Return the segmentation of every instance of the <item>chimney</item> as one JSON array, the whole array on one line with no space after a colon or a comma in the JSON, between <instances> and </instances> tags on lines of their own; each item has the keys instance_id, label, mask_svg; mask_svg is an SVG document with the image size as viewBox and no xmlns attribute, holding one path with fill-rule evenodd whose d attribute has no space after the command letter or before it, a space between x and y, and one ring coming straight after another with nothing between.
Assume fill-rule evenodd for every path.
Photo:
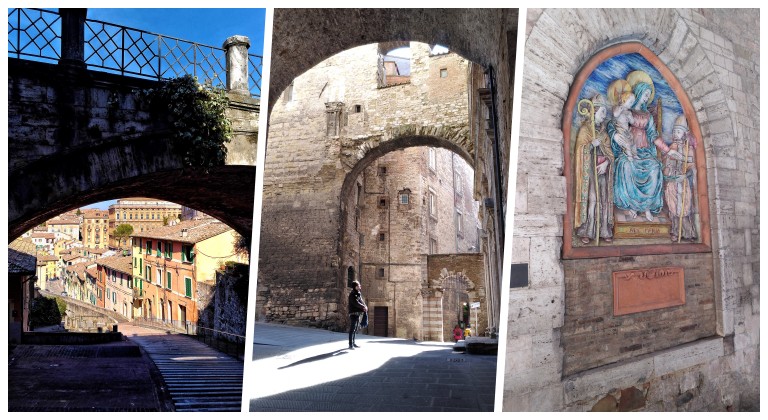
<instances>
[{"instance_id":1,"label":"chimney","mask_svg":"<svg viewBox=\"0 0 768 420\"><path fill-rule=\"evenodd\" d=\"M182 237L186 238L188 235L188 230L187 228L183 228L181 231L181 237Z\"/></svg>"}]
</instances>

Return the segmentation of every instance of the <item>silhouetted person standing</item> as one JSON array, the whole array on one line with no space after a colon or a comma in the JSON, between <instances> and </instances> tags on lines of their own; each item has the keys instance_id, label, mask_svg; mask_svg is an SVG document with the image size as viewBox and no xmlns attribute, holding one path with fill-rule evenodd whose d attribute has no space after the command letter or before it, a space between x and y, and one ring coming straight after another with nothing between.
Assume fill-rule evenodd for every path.
<instances>
[{"instance_id":1,"label":"silhouetted person standing","mask_svg":"<svg viewBox=\"0 0 768 420\"><path fill-rule=\"evenodd\" d=\"M361 284L357 281L352 281L353 289L350 293L348 299L348 310L350 319L349 340L349 349L360 348L355 342L355 337L359 324L361 315L369 310L362 299Z\"/></svg>"}]
</instances>

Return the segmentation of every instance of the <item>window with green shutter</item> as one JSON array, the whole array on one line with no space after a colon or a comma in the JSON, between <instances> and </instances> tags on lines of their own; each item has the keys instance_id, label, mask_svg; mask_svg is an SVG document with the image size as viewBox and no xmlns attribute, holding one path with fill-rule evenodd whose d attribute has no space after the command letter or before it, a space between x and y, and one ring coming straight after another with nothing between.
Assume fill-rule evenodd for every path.
<instances>
[{"instance_id":1,"label":"window with green shutter","mask_svg":"<svg viewBox=\"0 0 768 420\"><path fill-rule=\"evenodd\" d=\"M172 275L170 271L169 271L165 274L167 274L167 289L172 289Z\"/></svg>"},{"instance_id":2,"label":"window with green shutter","mask_svg":"<svg viewBox=\"0 0 768 420\"><path fill-rule=\"evenodd\" d=\"M162 242L158 241L157 245L156 254L157 257L161 257L162 255Z\"/></svg>"},{"instance_id":3,"label":"window with green shutter","mask_svg":"<svg viewBox=\"0 0 768 420\"><path fill-rule=\"evenodd\" d=\"M146 277L147 281L151 283L151 268L148 264L146 268Z\"/></svg>"},{"instance_id":4,"label":"window with green shutter","mask_svg":"<svg viewBox=\"0 0 768 420\"><path fill-rule=\"evenodd\" d=\"M182 245L182 262L193 262L194 258L193 246L191 245Z\"/></svg>"},{"instance_id":5,"label":"window with green shutter","mask_svg":"<svg viewBox=\"0 0 768 420\"><path fill-rule=\"evenodd\" d=\"M192 279L187 277L185 277L185 296L188 297L192 298Z\"/></svg>"},{"instance_id":6,"label":"window with green shutter","mask_svg":"<svg viewBox=\"0 0 768 420\"><path fill-rule=\"evenodd\" d=\"M165 257L170 259L171 258L173 257L173 247L172 242L166 242L165 249Z\"/></svg>"},{"instance_id":7,"label":"window with green shutter","mask_svg":"<svg viewBox=\"0 0 768 420\"><path fill-rule=\"evenodd\" d=\"M138 265L139 271L139 275L142 275L143 260L140 257L139 259L139 267Z\"/></svg>"},{"instance_id":8,"label":"window with green shutter","mask_svg":"<svg viewBox=\"0 0 768 420\"><path fill-rule=\"evenodd\" d=\"M149 255L151 254L152 246L152 241L146 241L146 254Z\"/></svg>"}]
</instances>

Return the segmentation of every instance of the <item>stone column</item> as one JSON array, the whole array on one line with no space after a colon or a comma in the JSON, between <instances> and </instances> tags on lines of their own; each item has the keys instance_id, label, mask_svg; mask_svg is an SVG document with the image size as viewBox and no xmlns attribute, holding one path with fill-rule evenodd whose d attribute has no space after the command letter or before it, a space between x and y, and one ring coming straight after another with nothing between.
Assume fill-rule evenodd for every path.
<instances>
[{"instance_id":1,"label":"stone column","mask_svg":"<svg viewBox=\"0 0 768 420\"><path fill-rule=\"evenodd\" d=\"M61 57L58 63L72 66L85 67L84 56L84 25L87 14L87 9L83 8L63 8L58 10L61 17Z\"/></svg>"},{"instance_id":2,"label":"stone column","mask_svg":"<svg viewBox=\"0 0 768 420\"><path fill-rule=\"evenodd\" d=\"M226 52L227 72L226 83L226 87L229 92L235 93L246 96L250 96L248 73L248 49L250 45L249 37L236 35L229 38L224 42L223 47Z\"/></svg>"}]
</instances>

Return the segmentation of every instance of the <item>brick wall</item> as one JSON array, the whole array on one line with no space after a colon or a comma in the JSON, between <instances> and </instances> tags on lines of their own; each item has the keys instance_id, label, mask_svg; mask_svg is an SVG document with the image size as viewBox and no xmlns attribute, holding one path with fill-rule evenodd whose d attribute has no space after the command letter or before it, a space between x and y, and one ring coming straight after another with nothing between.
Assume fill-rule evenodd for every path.
<instances>
[{"instance_id":1,"label":"brick wall","mask_svg":"<svg viewBox=\"0 0 768 420\"><path fill-rule=\"evenodd\" d=\"M614 258L604 258L593 260L567 260L563 262L565 277L565 315L561 333L564 356L563 374L567 375L635 357L714 335L716 331L716 319L712 260L711 255L691 254L679 256L673 255ZM614 292L611 273L615 271L658 267L676 266L684 268L686 305L619 316L614 316Z\"/></svg>"}]
</instances>

